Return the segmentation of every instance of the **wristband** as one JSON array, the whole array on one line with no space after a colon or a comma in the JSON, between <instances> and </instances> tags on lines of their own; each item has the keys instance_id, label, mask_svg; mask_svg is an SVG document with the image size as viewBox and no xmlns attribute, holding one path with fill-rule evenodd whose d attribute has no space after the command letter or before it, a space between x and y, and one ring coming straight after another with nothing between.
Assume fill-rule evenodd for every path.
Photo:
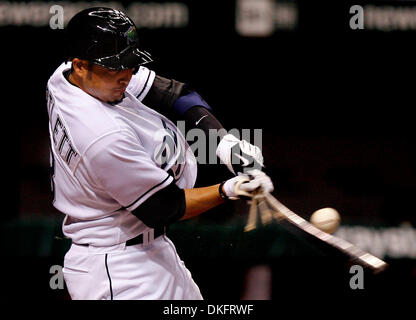
<instances>
[{"instance_id":1,"label":"wristband","mask_svg":"<svg viewBox=\"0 0 416 320\"><path fill-rule=\"evenodd\" d=\"M223 190L223 186L225 183L225 181L223 181L219 186L219 194L221 198L225 200L229 200L229 197L225 194Z\"/></svg>"}]
</instances>

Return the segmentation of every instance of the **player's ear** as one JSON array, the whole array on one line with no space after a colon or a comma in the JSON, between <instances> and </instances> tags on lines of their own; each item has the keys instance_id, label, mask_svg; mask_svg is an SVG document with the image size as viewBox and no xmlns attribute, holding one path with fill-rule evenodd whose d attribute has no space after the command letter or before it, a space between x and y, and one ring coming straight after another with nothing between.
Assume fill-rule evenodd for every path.
<instances>
[{"instance_id":1,"label":"player's ear","mask_svg":"<svg viewBox=\"0 0 416 320\"><path fill-rule=\"evenodd\" d=\"M75 74L81 78L85 78L87 76L89 69L89 65L88 61L76 58L75 57L72 61L72 65L73 71Z\"/></svg>"}]
</instances>

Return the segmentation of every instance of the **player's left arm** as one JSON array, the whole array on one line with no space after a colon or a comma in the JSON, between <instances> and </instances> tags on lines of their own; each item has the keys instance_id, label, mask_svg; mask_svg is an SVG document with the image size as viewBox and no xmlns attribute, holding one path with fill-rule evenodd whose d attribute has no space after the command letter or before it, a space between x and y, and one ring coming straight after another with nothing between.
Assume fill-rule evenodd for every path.
<instances>
[{"instance_id":1,"label":"player's left arm","mask_svg":"<svg viewBox=\"0 0 416 320\"><path fill-rule=\"evenodd\" d=\"M220 137L220 142L216 150L216 154L232 173L245 172L249 170L257 169L261 170L263 166L263 158L262 153L259 147L255 146L244 140L240 140L231 134L228 134L218 119L213 115L213 111L210 105L192 88L187 84L173 79L169 79L158 75L148 69L141 67L137 76L142 78L143 88L139 92L138 98L146 105L152 108L171 119L177 119L184 120L187 131L196 128L203 130L207 138L210 134L210 130L214 129L215 134Z\"/></svg>"}]
</instances>

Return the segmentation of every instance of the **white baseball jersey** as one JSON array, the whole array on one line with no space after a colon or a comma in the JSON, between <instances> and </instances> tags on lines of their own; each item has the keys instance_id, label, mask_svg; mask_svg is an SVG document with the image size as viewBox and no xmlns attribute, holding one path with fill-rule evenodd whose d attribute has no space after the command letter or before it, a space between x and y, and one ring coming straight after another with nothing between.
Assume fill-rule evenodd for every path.
<instances>
[{"instance_id":1,"label":"white baseball jersey","mask_svg":"<svg viewBox=\"0 0 416 320\"><path fill-rule=\"evenodd\" d=\"M77 243L98 246L110 246L122 243L150 229L131 212L151 196L174 181L181 188L193 188L196 179L197 167L195 158L182 134L172 122L162 115L141 103L152 85L155 73L142 66L132 78L122 101L114 105L102 102L70 83L62 73L71 68L71 63L67 62L60 65L48 81L47 93L53 176L54 206L66 215L63 225L63 233Z\"/></svg>"}]
</instances>

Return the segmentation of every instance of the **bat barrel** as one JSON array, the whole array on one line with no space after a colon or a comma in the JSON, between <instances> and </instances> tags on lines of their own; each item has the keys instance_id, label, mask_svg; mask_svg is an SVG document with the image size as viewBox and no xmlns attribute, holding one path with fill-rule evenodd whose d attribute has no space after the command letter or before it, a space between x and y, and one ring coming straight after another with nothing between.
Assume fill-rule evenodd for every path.
<instances>
[{"instance_id":1,"label":"bat barrel","mask_svg":"<svg viewBox=\"0 0 416 320\"><path fill-rule=\"evenodd\" d=\"M317 228L293 212L282 204L270 194L264 194L264 196L270 206L284 218L279 222L284 226L286 221L289 231L296 233L301 233L303 237L307 237L311 242L315 242L317 246L324 247L336 256L347 257L350 262L354 262L364 267L369 268L375 273L378 273L385 270L388 266L388 264L382 260L359 248L345 240L334 236L323 231Z\"/></svg>"}]
</instances>

